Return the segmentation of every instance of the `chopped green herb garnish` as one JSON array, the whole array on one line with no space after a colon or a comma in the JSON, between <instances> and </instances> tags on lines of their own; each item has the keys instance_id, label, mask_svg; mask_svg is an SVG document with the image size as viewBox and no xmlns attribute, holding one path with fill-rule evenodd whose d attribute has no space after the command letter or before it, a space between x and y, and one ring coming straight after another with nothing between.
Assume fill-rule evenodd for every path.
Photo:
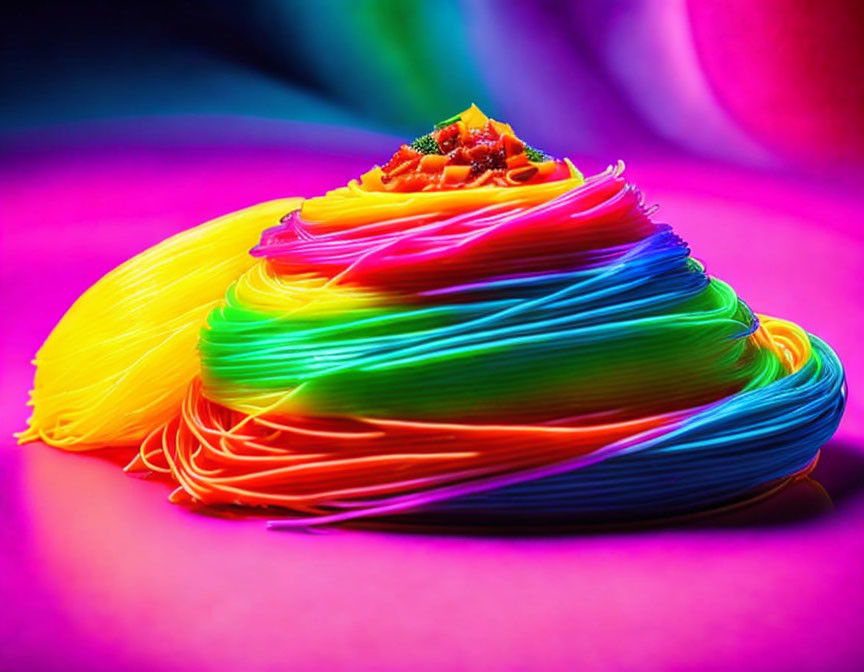
<instances>
[{"instance_id":1,"label":"chopped green herb garnish","mask_svg":"<svg viewBox=\"0 0 864 672\"><path fill-rule=\"evenodd\" d=\"M551 157L540 150L537 149L526 144L524 148L524 151L530 162L543 162L549 160Z\"/></svg>"},{"instance_id":2,"label":"chopped green herb garnish","mask_svg":"<svg viewBox=\"0 0 864 672\"><path fill-rule=\"evenodd\" d=\"M416 138L411 144L411 148L424 154L441 154L441 152L437 141L430 133Z\"/></svg>"},{"instance_id":3,"label":"chopped green herb garnish","mask_svg":"<svg viewBox=\"0 0 864 672\"><path fill-rule=\"evenodd\" d=\"M461 117L461 113L439 122L435 124L434 129L439 130L456 122L460 121Z\"/></svg>"}]
</instances>

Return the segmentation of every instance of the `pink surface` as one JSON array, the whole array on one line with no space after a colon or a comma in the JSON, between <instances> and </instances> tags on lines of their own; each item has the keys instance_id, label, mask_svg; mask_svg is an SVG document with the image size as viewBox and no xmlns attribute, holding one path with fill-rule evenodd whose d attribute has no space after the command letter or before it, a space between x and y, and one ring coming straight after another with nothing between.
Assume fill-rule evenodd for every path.
<instances>
[{"instance_id":1,"label":"pink surface","mask_svg":"<svg viewBox=\"0 0 864 672\"><path fill-rule=\"evenodd\" d=\"M806 0L704 0L686 4L668 3L687 15L688 34L698 55L698 65L716 96L716 101L741 128L789 159L827 165L841 161L860 165L864 152L864 125L860 122L864 108L864 83L858 75L858 65L864 58L862 4L855 2L810 2Z\"/></svg>"},{"instance_id":2,"label":"pink surface","mask_svg":"<svg viewBox=\"0 0 864 672\"><path fill-rule=\"evenodd\" d=\"M860 197L842 188L703 164L675 165L633 161L628 172L713 273L731 283L756 310L794 320L832 343L848 369L849 410L815 475L834 500L833 509L818 489L805 483L754 509L702 523L629 533L527 537L427 536L339 530L318 534L265 532L261 521L228 521L199 515L167 503L167 487L124 475L112 460L69 454L36 443L18 448L8 436L23 425L31 356L68 305L101 274L131 255L174 232L228 211L273 197L310 194L341 183L366 167L368 147L320 156L306 150L288 151L290 137L270 147L180 143L131 145L82 143L9 153L2 176L2 305L0 496L5 521L0 533L0 669L129 670L442 670L447 669L854 670L864 661L864 496L864 408L857 394L864 372L861 350L864 247Z\"/></svg>"}]
</instances>

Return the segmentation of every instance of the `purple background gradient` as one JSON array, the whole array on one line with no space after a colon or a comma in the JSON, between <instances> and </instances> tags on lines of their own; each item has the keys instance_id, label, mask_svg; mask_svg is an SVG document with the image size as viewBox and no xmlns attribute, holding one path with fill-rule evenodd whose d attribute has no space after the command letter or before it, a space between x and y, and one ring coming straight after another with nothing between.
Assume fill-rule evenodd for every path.
<instances>
[{"instance_id":1,"label":"purple background gradient","mask_svg":"<svg viewBox=\"0 0 864 672\"><path fill-rule=\"evenodd\" d=\"M104 55L68 72L63 88L43 78L39 96L27 89L5 110L0 188L0 405L0 670L458 670L858 670L864 667L864 406L858 391L864 383L864 316L861 110L847 57L861 48L842 3L755 3L723 3L552 3L442 3L442 21L454 17L473 69L453 71L455 96L472 95L542 148L570 155L588 173L622 157L630 177L713 273L730 283L757 311L790 319L830 342L846 365L850 393L847 414L814 474L823 489L804 481L756 507L693 523L637 531L528 537L406 534L332 529L319 534L265 532L261 520L228 521L191 512L167 502L168 487L122 474L123 454L75 455L36 444L17 447L10 435L24 426L33 353L74 299L107 270L166 236L221 214L269 198L320 193L382 161L412 128L427 126L421 97L389 98L381 81L374 100L387 102L387 114L375 116L320 52L300 66L330 93L319 98L267 80L221 67L203 50L185 82L168 59L147 61L163 79L143 107L119 90L111 108L82 93L53 117L44 111L85 84L99 91L144 82L140 61L119 59L109 74ZM348 75L364 74L364 65L342 44ZM307 3L296 22L312 21L327 3ZM277 104L291 119L262 119L261 110ZM821 70L796 51L802 43L813 52ZM388 91L412 91L396 75ZM393 62L420 67L398 49ZM207 99L211 82L221 94ZM508 69L482 66L505 61Z\"/></svg>"}]
</instances>

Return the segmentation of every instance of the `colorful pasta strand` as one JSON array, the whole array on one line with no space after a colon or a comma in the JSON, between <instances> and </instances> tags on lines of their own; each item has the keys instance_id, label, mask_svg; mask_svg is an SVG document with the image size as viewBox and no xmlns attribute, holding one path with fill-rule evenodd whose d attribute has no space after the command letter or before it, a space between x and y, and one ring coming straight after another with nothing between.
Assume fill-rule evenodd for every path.
<instances>
[{"instance_id":1,"label":"colorful pasta strand","mask_svg":"<svg viewBox=\"0 0 864 672\"><path fill-rule=\"evenodd\" d=\"M826 344L786 321L755 315L727 284L710 277L668 225L654 221L638 190L622 179L623 163L587 180L571 165L526 147L511 130L472 108L433 133L401 148L387 164L320 198L264 204L163 244L119 268L81 298L39 353L32 425L23 437L74 448L140 443L140 453L127 469L161 472L177 484L172 500L210 506L264 507L278 517L275 528L335 523L366 518L479 521L643 519L726 505L773 489L809 470L839 422L846 398L842 366Z\"/></svg>"},{"instance_id":2,"label":"colorful pasta strand","mask_svg":"<svg viewBox=\"0 0 864 672\"><path fill-rule=\"evenodd\" d=\"M30 403L34 408L28 429L19 436L21 442L38 439L69 450L83 450L110 445L137 445L156 426L173 416L189 381L201 370L196 351L199 331L209 311L221 301L226 287L253 263L247 253L266 224L300 203L300 199L281 199L249 208L176 235L111 271L77 300L57 326L35 356L37 371Z\"/></svg>"}]
</instances>

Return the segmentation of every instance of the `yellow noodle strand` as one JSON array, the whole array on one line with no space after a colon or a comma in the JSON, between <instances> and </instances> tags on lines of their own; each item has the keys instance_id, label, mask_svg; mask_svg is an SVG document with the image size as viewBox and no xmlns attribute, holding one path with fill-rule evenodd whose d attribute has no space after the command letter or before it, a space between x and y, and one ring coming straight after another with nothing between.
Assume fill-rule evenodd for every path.
<instances>
[{"instance_id":1,"label":"yellow noodle strand","mask_svg":"<svg viewBox=\"0 0 864 672\"><path fill-rule=\"evenodd\" d=\"M201 370L197 349L198 335L208 313L223 300L226 288L256 262L248 253L264 229L277 223L282 216L300 206L302 198L286 198L263 203L219 218L179 234L143 252L107 274L76 301L45 342L34 360L37 370L30 403L34 410L27 429L19 435L19 442L40 439L49 444L71 450L85 450L106 445L137 445L154 429L174 416L189 382Z\"/></svg>"}]
</instances>

